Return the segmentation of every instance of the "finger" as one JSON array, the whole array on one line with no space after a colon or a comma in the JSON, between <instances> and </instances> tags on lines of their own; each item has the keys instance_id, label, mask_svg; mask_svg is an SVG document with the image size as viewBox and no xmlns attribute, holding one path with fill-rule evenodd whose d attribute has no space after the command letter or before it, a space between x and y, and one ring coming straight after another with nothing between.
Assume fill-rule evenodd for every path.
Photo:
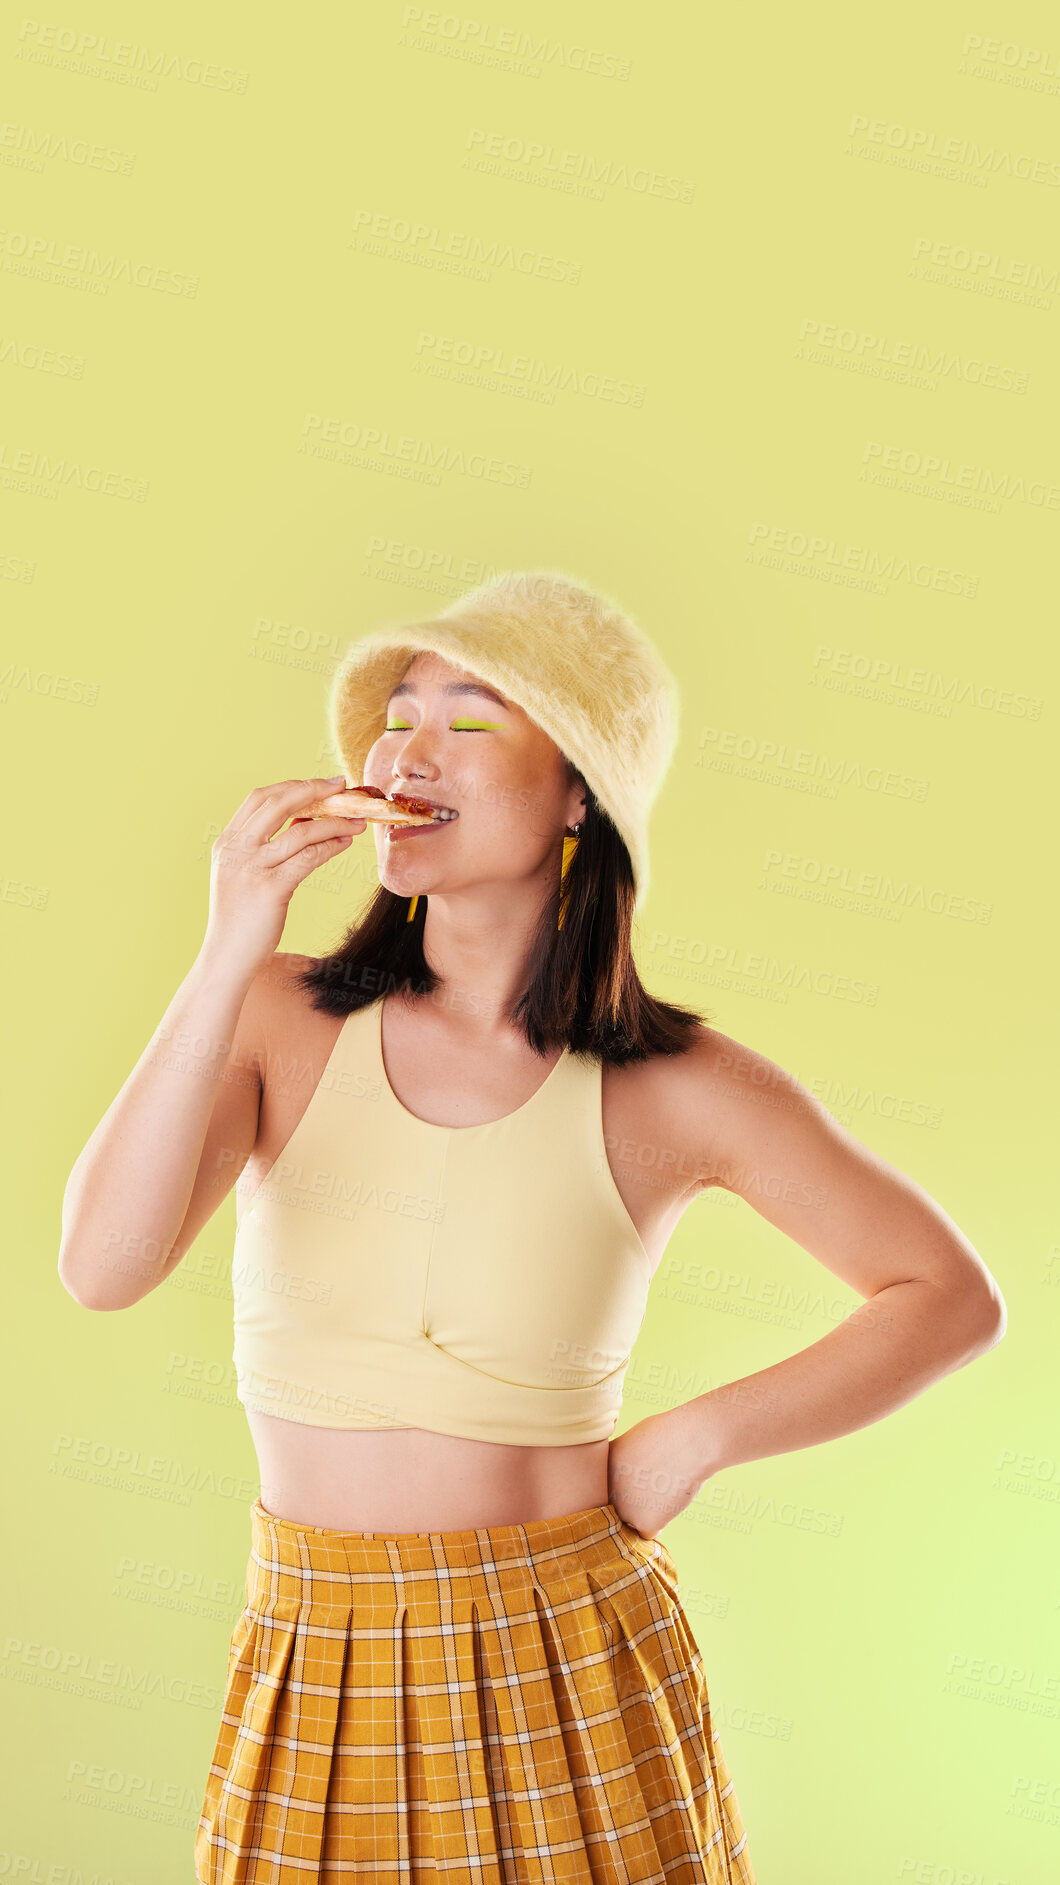
<instances>
[{"instance_id":1,"label":"finger","mask_svg":"<svg viewBox=\"0 0 1060 1885\"><path fill-rule=\"evenodd\" d=\"M240 808L238 827L251 842L263 842L280 828L297 808L344 788L344 779L311 778L279 782L271 786L256 788L244 803L247 809Z\"/></svg>"},{"instance_id":2,"label":"finger","mask_svg":"<svg viewBox=\"0 0 1060 1885\"><path fill-rule=\"evenodd\" d=\"M284 869L288 863L300 879L306 876L309 872L335 855L340 854L351 846L353 833L343 832L302 844L281 864Z\"/></svg>"},{"instance_id":3,"label":"finger","mask_svg":"<svg viewBox=\"0 0 1060 1885\"><path fill-rule=\"evenodd\" d=\"M320 818L295 818L287 830L274 837L267 846L268 863L282 863L299 852L311 848L315 843L359 835L367 828L367 820L355 819L335 814Z\"/></svg>"}]
</instances>

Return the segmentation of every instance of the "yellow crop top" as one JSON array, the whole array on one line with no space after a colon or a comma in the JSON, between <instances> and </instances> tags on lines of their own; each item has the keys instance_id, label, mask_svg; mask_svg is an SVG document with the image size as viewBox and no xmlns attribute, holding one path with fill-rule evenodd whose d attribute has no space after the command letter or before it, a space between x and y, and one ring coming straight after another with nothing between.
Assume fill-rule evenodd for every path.
<instances>
[{"instance_id":1,"label":"yellow crop top","mask_svg":"<svg viewBox=\"0 0 1060 1885\"><path fill-rule=\"evenodd\" d=\"M346 1429L422 1428L453 1436L517 1445L577 1444L609 1437L618 1418L625 1372L646 1308L652 1266L609 1168L603 1134L601 1065L564 1050L543 1083L522 1106L499 1120L461 1128L425 1122L405 1109L389 1085L382 1053L382 998L347 1015L302 1119L263 1179L237 1229L232 1269L237 1397L248 1408L310 1425Z\"/></svg>"}]
</instances>

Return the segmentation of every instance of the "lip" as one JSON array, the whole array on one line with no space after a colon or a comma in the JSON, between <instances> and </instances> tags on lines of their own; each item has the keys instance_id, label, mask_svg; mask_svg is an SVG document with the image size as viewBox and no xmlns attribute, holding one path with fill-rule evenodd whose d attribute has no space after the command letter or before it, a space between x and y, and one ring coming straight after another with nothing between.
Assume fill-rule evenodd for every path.
<instances>
[{"instance_id":1,"label":"lip","mask_svg":"<svg viewBox=\"0 0 1060 1885\"><path fill-rule=\"evenodd\" d=\"M386 842L391 843L442 831L447 830L454 821L439 821L417 826L384 824L383 828Z\"/></svg>"}]
</instances>

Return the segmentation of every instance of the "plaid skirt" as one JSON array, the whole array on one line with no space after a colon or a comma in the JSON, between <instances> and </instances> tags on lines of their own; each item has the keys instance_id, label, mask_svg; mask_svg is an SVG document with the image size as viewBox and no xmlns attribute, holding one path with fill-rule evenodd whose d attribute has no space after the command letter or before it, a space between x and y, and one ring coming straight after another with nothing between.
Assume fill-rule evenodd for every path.
<instances>
[{"instance_id":1,"label":"plaid skirt","mask_svg":"<svg viewBox=\"0 0 1060 1885\"><path fill-rule=\"evenodd\" d=\"M674 1561L660 1540L644 1539L608 1504L555 1518L490 1528L401 1534L351 1532L297 1524L268 1515L258 1498L253 1503L245 1606L231 1637L223 1711L194 1843L198 1885L300 1885L312 1880L404 1881L442 1874L456 1885L552 1885L756 1885L737 1800L712 1721L699 1649L681 1603Z\"/></svg>"}]
</instances>

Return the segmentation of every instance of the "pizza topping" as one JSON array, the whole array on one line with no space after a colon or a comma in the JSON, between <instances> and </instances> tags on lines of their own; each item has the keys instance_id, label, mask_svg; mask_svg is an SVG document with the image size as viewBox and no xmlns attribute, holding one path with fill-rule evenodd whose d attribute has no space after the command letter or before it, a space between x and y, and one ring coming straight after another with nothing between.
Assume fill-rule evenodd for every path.
<instances>
[{"instance_id":1,"label":"pizza topping","mask_svg":"<svg viewBox=\"0 0 1060 1885\"><path fill-rule=\"evenodd\" d=\"M451 820L459 815L453 808L438 806L422 798L402 793L391 793L388 801L410 812L422 814L441 820Z\"/></svg>"}]
</instances>

